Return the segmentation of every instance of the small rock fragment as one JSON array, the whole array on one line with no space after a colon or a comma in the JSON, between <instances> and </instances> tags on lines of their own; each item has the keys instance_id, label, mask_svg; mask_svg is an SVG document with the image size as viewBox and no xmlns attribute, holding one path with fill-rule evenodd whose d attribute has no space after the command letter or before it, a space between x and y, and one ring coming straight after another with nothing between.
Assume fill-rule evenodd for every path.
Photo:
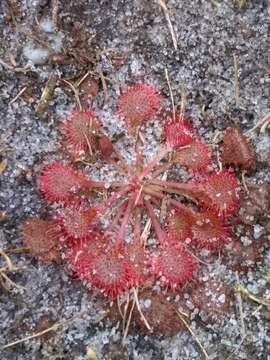
<instances>
[{"instance_id":1,"label":"small rock fragment","mask_svg":"<svg viewBox=\"0 0 270 360\"><path fill-rule=\"evenodd\" d=\"M30 44L29 44L24 47L23 52L24 56L34 64L39 65L45 64L48 61L49 57L49 52L47 49L43 48L34 47L34 45Z\"/></svg>"}]
</instances>

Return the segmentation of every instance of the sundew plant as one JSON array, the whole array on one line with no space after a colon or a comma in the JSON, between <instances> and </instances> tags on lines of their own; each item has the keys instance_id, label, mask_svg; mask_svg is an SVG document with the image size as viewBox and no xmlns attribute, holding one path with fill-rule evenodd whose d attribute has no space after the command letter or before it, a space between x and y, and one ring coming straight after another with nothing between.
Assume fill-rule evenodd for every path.
<instances>
[{"instance_id":1,"label":"sundew plant","mask_svg":"<svg viewBox=\"0 0 270 360\"><path fill-rule=\"evenodd\" d=\"M28 218L24 223L22 232L24 244L33 248L35 256L48 260L54 260L61 252L63 261L67 264L68 269L89 288L113 300L131 292L143 288L152 288L157 284L165 291L179 294L186 285L196 280L200 263L198 255L203 248L214 256L229 243L236 240L231 228L231 221L239 205L239 182L232 169L213 165L212 147L208 145L199 137L190 120L180 114L172 115L170 119L163 119L159 114L160 124L163 129L162 142L152 158L146 162L144 154L144 142L148 141L143 135L147 122L155 117L161 106L162 98L151 84L134 84L124 90L118 101L118 116L124 120L127 128L127 135L134 143L135 162L130 164L105 132L100 118L94 109L72 112L69 117L60 124L63 149L68 161L55 161L44 166L37 180L38 190L52 206L53 216L49 219ZM106 162L117 169L118 177L115 181L95 181L84 172L84 164L89 165L93 161ZM177 175L178 168L184 169L190 176L188 181L182 181ZM149 241L146 235L147 225L151 226L154 241Z\"/></svg>"}]
</instances>

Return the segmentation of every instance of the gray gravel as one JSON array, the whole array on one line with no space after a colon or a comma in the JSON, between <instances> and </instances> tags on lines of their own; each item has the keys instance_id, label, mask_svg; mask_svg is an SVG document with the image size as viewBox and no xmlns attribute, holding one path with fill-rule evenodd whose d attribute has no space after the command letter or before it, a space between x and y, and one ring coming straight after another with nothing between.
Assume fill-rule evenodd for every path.
<instances>
[{"instance_id":1,"label":"gray gravel","mask_svg":"<svg viewBox=\"0 0 270 360\"><path fill-rule=\"evenodd\" d=\"M241 11L236 1L230 0L181 0L169 0L168 5L178 44L178 50L174 51L172 41L164 15L157 3L149 0L79 0L60 1L59 21L67 27L76 22L84 23L89 35L89 50L95 54L109 48L129 54L126 63L116 71L104 54L97 62L109 79L109 99L105 102L102 90L93 103L103 121L109 134L117 134L124 130L123 124L115 114L115 101L122 86L137 81L151 81L169 100L169 95L164 70L168 69L176 104L180 103L180 89L184 85L187 96L187 110L200 134L209 142L218 131L230 126L238 126L245 130L250 128L270 111L270 93L269 60L270 6L268 0L248 1ZM43 163L61 157L57 125L75 105L73 95L59 82L53 98L42 119L35 114L34 106L52 70L66 78L81 73L84 67L77 65L54 65L43 50L43 64L29 55L29 46L42 49L41 45L34 44L24 33L36 27L36 20L50 15L49 0L22 0L17 18L17 29L8 16L8 4L17 1L1 1L0 20L1 45L0 58L10 64L9 54L13 55L19 67L29 66L30 71L24 75L0 65L0 137L9 148L1 156L8 161L6 170L0 175L0 211L6 212L6 219L0 222L0 248L21 246L19 232L21 220L30 215L47 214L51 211L36 191L35 176ZM21 344L1 352L0 360L73 359L87 359L85 347L90 346L96 353L98 359L171 360L204 359L203 354L189 332L182 332L171 338L148 336L132 331L128 338L126 350L120 347L121 335L117 328L106 322L94 326L95 321L102 312L102 301L94 301L86 289L79 283L67 276L66 269L60 265L42 263L24 254L10 256L15 264L27 267L29 271L14 275L11 279L24 288L12 288L10 292L0 288L0 345L31 334L41 326L45 327L89 308L89 313L77 321L45 336ZM203 327L197 320L198 309L194 309L191 327L207 351L210 359L270 359L270 327L264 310L251 315L257 308L256 304L245 298L243 304L246 332L245 340L241 342L239 315L234 305L224 320ZM253 132L252 139L257 155L258 171L246 180L254 183L269 182L270 145L269 133L262 135ZM251 292L270 297L268 286L262 279L259 269L240 276L241 281ZM200 275L222 279L232 286L235 282L235 275L216 260ZM161 133L158 121L151 121L146 130L148 144L145 150L147 156L152 155ZM240 104L236 107L233 71L233 55L238 57L239 68ZM93 177L107 179L114 176L110 168L101 169L96 165L88 170ZM25 85L33 93L34 104L20 98L9 104ZM125 138L118 142L119 149L124 150L127 158L132 161L132 147L129 140ZM266 249L260 266L269 268L270 253ZM269 234L259 223L253 225L255 234L261 231L269 238ZM59 41L68 42L70 36L64 27ZM22 175L21 167L29 169L26 177ZM45 34L48 41L54 44L56 40ZM207 111L207 117L202 112L203 104Z\"/></svg>"}]
</instances>

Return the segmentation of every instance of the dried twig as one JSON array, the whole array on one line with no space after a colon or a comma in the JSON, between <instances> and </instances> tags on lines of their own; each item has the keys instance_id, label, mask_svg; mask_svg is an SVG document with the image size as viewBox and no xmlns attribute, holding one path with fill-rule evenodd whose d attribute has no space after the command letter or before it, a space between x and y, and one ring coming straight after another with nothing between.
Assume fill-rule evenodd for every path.
<instances>
[{"instance_id":1,"label":"dried twig","mask_svg":"<svg viewBox=\"0 0 270 360\"><path fill-rule=\"evenodd\" d=\"M247 0L236 0L239 10L241 10L245 7Z\"/></svg>"},{"instance_id":2,"label":"dried twig","mask_svg":"<svg viewBox=\"0 0 270 360\"><path fill-rule=\"evenodd\" d=\"M236 55L233 56L233 60L234 66L233 65L234 73L234 78L235 96L235 103L237 107L240 105L240 90L239 86L238 69L238 59Z\"/></svg>"},{"instance_id":3,"label":"dried twig","mask_svg":"<svg viewBox=\"0 0 270 360\"><path fill-rule=\"evenodd\" d=\"M0 256L2 256L3 257L6 264L0 268L0 283L4 288L8 289L5 284L8 283L12 286L15 287L20 288L24 288L13 281L11 280L7 274L22 271L27 269L23 267L17 267L13 265L12 261L5 251L4 249L0 248Z\"/></svg>"},{"instance_id":4,"label":"dried twig","mask_svg":"<svg viewBox=\"0 0 270 360\"><path fill-rule=\"evenodd\" d=\"M58 77L56 75L52 74L51 74L46 84L39 101L38 102L35 109L36 113L40 116L44 113L47 107L53 96L54 92L54 91Z\"/></svg>"},{"instance_id":5,"label":"dried twig","mask_svg":"<svg viewBox=\"0 0 270 360\"><path fill-rule=\"evenodd\" d=\"M171 86L169 77L167 68L165 68L165 73L166 79L168 86L170 94L171 101L172 105L173 117L174 120L175 118L175 106L174 99Z\"/></svg>"},{"instance_id":6,"label":"dried twig","mask_svg":"<svg viewBox=\"0 0 270 360\"><path fill-rule=\"evenodd\" d=\"M265 133L265 132L267 128L270 124L270 113L267 114L267 115L263 117L260 121L258 121L254 127L248 130L245 134L247 135L259 128L260 128L260 133Z\"/></svg>"},{"instance_id":7,"label":"dried twig","mask_svg":"<svg viewBox=\"0 0 270 360\"><path fill-rule=\"evenodd\" d=\"M247 194L251 193L250 192L247 185L245 180L246 170L242 170L244 171L241 171L241 175L242 181L243 186Z\"/></svg>"},{"instance_id":8,"label":"dried twig","mask_svg":"<svg viewBox=\"0 0 270 360\"><path fill-rule=\"evenodd\" d=\"M19 248L7 248L3 249L4 253L6 254L13 253L13 254L28 253L30 249L30 248L25 247L21 247Z\"/></svg>"},{"instance_id":9,"label":"dried twig","mask_svg":"<svg viewBox=\"0 0 270 360\"><path fill-rule=\"evenodd\" d=\"M25 337L21 339L16 340L7 344L2 347L2 349L4 349L12 347L16 345L35 338L40 337L44 335L49 332L58 330L59 328L72 323L86 314L89 310L85 310L68 319L57 322L48 328L45 329L39 332L37 332L29 336Z\"/></svg>"},{"instance_id":10,"label":"dried twig","mask_svg":"<svg viewBox=\"0 0 270 360\"><path fill-rule=\"evenodd\" d=\"M60 79L69 86L72 90L74 94L79 110L82 111L82 107L79 95L79 91L77 87L75 86L70 82L64 79Z\"/></svg>"},{"instance_id":11,"label":"dried twig","mask_svg":"<svg viewBox=\"0 0 270 360\"><path fill-rule=\"evenodd\" d=\"M21 89L17 95L9 102L9 105L13 104L25 91L27 88L27 86L25 86L25 87Z\"/></svg>"},{"instance_id":12,"label":"dried twig","mask_svg":"<svg viewBox=\"0 0 270 360\"><path fill-rule=\"evenodd\" d=\"M210 359L209 358L207 351L206 351L201 342L194 332L183 317L179 311L176 311L176 312L178 316L185 326L190 333L193 337L197 343L204 355L206 360Z\"/></svg>"},{"instance_id":13,"label":"dried twig","mask_svg":"<svg viewBox=\"0 0 270 360\"><path fill-rule=\"evenodd\" d=\"M7 69L12 71L15 72L22 73L26 73L29 69L29 67L28 66L24 67L14 67L14 66L7 63L1 59L0 60L0 65L1 65Z\"/></svg>"},{"instance_id":14,"label":"dried twig","mask_svg":"<svg viewBox=\"0 0 270 360\"><path fill-rule=\"evenodd\" d=\"M247 335L244 337L243 337L237 346L234 350L225 360L229 360L234 358L235 359L234 355L239 351L241 347L244 342L245 338L246 340Z\"/></svg>"},{"instance_id":15,"label":"dried twig","mask_svg":"<svg viewBox=\"0 0 270 360\"><path fill-rule=\"evenodd\" d=\"M239 283L236 286L236 290L240 293L242 293L248 297L250 299L257 303L265 306L270 307L270 301L269 299L265 299L257 296L247 290L244 286Z\"/></svg>"},{"instance_id":16,"label":"dried twig","mask_svg":"<svg viewBox=\"0 0 270 360\"><path fill-rule=\"evenodd\" d=\"M147 329L151 332L152 332L152 329L147 320L142 312L139 302L138 295L138 290L135 288L131 289L133 290L133 294L135 301L137 309L141 317L141 319L145 325Z\"/></svg>"},{"instance_id":17,"label":"dried twig","mask_svg":"<svg viewBox=\"0 0 270 360\"><path fill-rule=\"evenodd\" d=\"M132 301L131 309L130 309L128 317L127 322L125 321L126 319L127 309L128 311L129 299L128 302L126 303L125 312L124 310L125 317L123 319L123 329L124 327L123 335L122 344L124 344L130 327L130 324L133 312L135 304L135 298L133 298L133 303Z\"/></svg>"},{"instance_id":18,"label":"dried twig","mask_svg":"<svg viewBox=\"0 0 270 360\"><path fill-rule=\"evenodd\" d=\"M180 113L180 117L182 117L186 110L187 102L186 90L184 85L182 85L181 88L181 96Z\"/></svg>"},{"instance_id":19,"label":"dried twig","mask_svg":"<svg viewBox=\"0 0 270 360\"><path fill-rule=\"evenodd\" d=\"M52 22L54 31L58 31L58 16L59 4L59 0L52 0Z\"/></svg>"},{"instance_id":20,"label":"dried twig","mask_svg":"<svg viewBox=\"0 0 270 360\"><path fill-rule=\"evenodd\" d=\"M177 41L173 27L171 22L170 17L169 11L164 1L162 0L158 0L158 2L164 13L166 20L168 24L169 30L172 38L174 49L177 50L178 48Z\"/></svg>"},{"instance_id":21,"label":"dried twig","mask_svg":"<svg viewBox=\"0 0 270 360\"><path fill-rule=\"evenodd\" d=\"M106 80L102 71L101 67L99 65L97 69L97 70L99 74L99 78L100 77L103 89L105 98L105 101L107 101L109 97L108 92L106 81Z\"/></svg>"},{"instance_id":22,"label":"dried twig","mask_svg":"<svg viewBox=\"0 0 270 360\"><path fill-rule=\"evenodd\" d=\"M141 235L141 243L145 245L146 241L148 237L151 226L151 219L149 218L146 223L143 231Z\"/></svg>"},{"instance_id":23,"label":"dried twig","mask_svg":"<svg viewBox=\"0 0 270 360\"><path fill-rule=\"evenodd\" d=\"M241 335L243 339L246 335L246 329L244 319L243 306L241 294L238 290L238 293L236 294L236 298L238 305L239 313L240 317L241 329ZM237 282L237 287L239 284L239 276L237 271L235 274Z\"/></svg>"}]
</instances>

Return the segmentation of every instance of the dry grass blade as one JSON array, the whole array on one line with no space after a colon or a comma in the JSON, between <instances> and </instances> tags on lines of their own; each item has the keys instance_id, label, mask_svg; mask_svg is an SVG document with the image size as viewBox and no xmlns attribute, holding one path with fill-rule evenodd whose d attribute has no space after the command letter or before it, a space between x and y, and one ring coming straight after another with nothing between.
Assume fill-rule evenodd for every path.
<instances>
[{"instance_id":1,"label":"dry grass blade","mask_svg":"<svg viewBox=\"0 0 270 360\"><path fill-rule=\"evenodd\" d=\"M53 28L56 32L58 29L58 16L59 4L59 0L52 0L51 5L52 3L52 20Z\"/></svg>"},{"instance_id":2,"label":"dry grass blade","mask_svg":"<svg viewBox=\"0 0 270 360\"><path fill-rule=\"evenodd\" d=\"M247 131L246 134L247 135L256 130L259 128L260 128L260 133L265 133L265 132L267 128L270 124L270 113L267 114L267 115L263 117L260 121L258 121L256 125L252 128Z\"/></svg>"},{"instance_id":3,"label":"dry grass blade","mask_svg":"<svg viewBox=\"0 0 270 360\"><path fill-rule=\"evenodd\" d=\"M181 118L184 114L186 110L187 104L187 99L186 90L184 85L182 85L181 88L181 97L180 112L180 116Z\"/></svg>"},{"instance_id":4,"label":"dry grass blade","mask_svg":"<svg viewBox=\"0 0 270 360\"><path fill-rule=\"evenodd\" d=\"M44 113L47 107L53 96L55 87L56 87L57 78L59 78L56 75L52 74L49 78L42 93L40 100L39 100L35 109L36 113L40 116Z\"/></svg>"},{"instance_id":5,"label":"dry grass blade","mask_svg":"<svg viewBox=\"0 0 270 360\"><path fill-rule=\"evenodd\" d=\"M28 253L30 249L26 247L21 247L19 248L7 248L3 249L4 253L7 254L11 253L16 254L24 253Z\"/></svg>"},{"instance_id":6,"label":"dry grass blade","mask_svg":"<svg viewBox=\"0 0 270 360\"><path fill-rule=\"evenodd\" d=\"M236 2L238 6L239 10L241 10L246 6L247 0L236 0Z\"/></svg>"},{"instance_id":7,"label":"dry grass blade","mask_svg":"<svg viewBox=\"0 0 270 360\"><path fill-rule=\"evenodd\" d=\"M151 226L151 219L148 219L145 226L143 231L141 235L141 242L144 246L145 245L148 237Z\"/></svg>"},{"instance_id":8,"label":"dry grass blade","mask_svg":"<svg viewBox=\"0 0 270 360\"><path fill-rule=\"evenodd\" d=\"M68 319L57 322L50 327L45 329L41 331L20 339L14 341L7 344L2 347L2 349L4 349L12 347L16 345L35 338L40 337L44 335L49 332L58 330L58 328L71 324L89 312L89 310L85 310Z\"/></svg>"},{"instance_id":9,"label":"dry grass blade","mask_svg":"<svg viewBox=\"0 0 270 360\"><path fill-rule=\"evenodd\" d=\"M169 77L167 68L165 68L165 73L166 79L168 86L170 94L171 101L172 105L173 115L173 119L175 119L175 106L174 99L171 86Z\"/></svg>"},{"instance_id":10,"label":"dry grass blade","mask_svg":"<svg viewBox=\"0 0 270 360\"><path fill-rule=\"evenodd\" d=\"M6 264L6 265L1 267L0 270L0 283L5 289L9 291L9 289L7 285L6 287L7 282L11 287L15 287L19 289L23 289L23 287L17 284L13 281L10 278L7 274L17 272L26 270L26 268L22 267L18 267L14 266L10 258L4 250L5 249L0 248L0 255L3 257Z\"/></svg>"},{"instance_id":11,"label":"dry grass blade","mask_svg":"<svg viewBox=\"0 0 270 360\"><path fill-rule=\"evenodd\" d=\"M7 159L3 159L0 163L0 175L4 172L7 166Z\"/></svg>"},{"instance_id":12,"label":"dry grass blade","mask_svg":"<svg viewBox=\"0 0 270 360\"><path fill-rule=\"evenodd\" d=\"M103 89L105 98L105 101L107 101L109 97L106 81L105 77L101 68L101 66L98 66L97 70L99 74L99 78L100 77Z\"/></svg>"},{"instance_id":13,"label":"dry grass blade","mask_svg":"<svg viewBox=\"0 0 270 360\"><path fill-rule=\"evenodd\" d=\"M24 88L20 90L18 94L9 102L9 105L13 104L26 90L28 88L25 86Z\"/></svg>"},{"instance_id":14,"label":"dry grass blade","mask_svg":"<svg viewBox=\"0 0 270 360\"><path fill-rule=\"evenodd\" d=\"M243 339L246 335L246 329L244 320L243 305L241 294L239 291L236 295L236 298L238 306L240 318L241 328L241 335ZM235 274L237 282L237 287L239 284L239 276L237 271Z\"/></svg>"},{"instance_id":15,"label":"dry grass blade","mask_svg":"<svg viewBox=\"0 0 270 360\"><path fill-rule=\"evenodd\" d=\"M5 68L11 71L19 73L25 73L30 70L28 66L24 67L15 67L7 63L1 59L0 60L0 65L1 65Z\"/></svg>"},{"instance_id":16,"label":"dry grass blade","mask_svg":"<svg viewBox=\"0 0 270 360\"><path fill-rule=\"evenodd\" d=\"M147 320L142 312L139 302L138 295L138 290L135 288L133 288L133 293L135 301L137 308L138 311L140 315L142 320L146 327L151 333L152 331L152 329Z\"/></svg>"},{"instance_id":17,"label":"dry grass blade","mask_svg":"<svg viewBox=\"0 0 270 360\"><path fill-rule=\"evenodd\" d=\"M75 99L77 103L79 110L80 111L82 111L82 107L79 95L79 91L77 87L76 87L70 82L64 79L60 79L71 88L74 94Z\"/></svg>"},{"instance_id":18,"label":"dry grass blade","mask_svg":"<svg viewBox=\"0 0 270 360\"><path fill-rule=\"evenodd\" d=\"M176 312L178 316L185 326L197 343L204 355L206 360L209 360L209 356L202 344L200 340L198 338L194 332L183 317L179 311Z\"/></svg>"},{"instance_id":19,"label":"dry grass blade","mask_svg":"<svg viewBox=\"0 0 270 360\"><path fill-rule=\"evenodd\" d=\"M263 298L257 296L247 290L244 286L239 283L236 286L236 290L240 293L244 294L245 295L250 299L257 303L265 306L270 307L270 300Z\"/></svg>"},{"instance_id":20,"label":"dry grass blade","mask_svg":"<svg viewBox=\"0 0 270 360\"><path fill-rule=\"evenodd\" d=\"M233 61L234 67L233 65L234 73L234 78L235 96L235 103L237 107L240 105L240 89L239 85L238 70L238 59L236 55L234 55L233 57Z\"/></svg>"},{"instance_id":21,"label":"dry grass blade","mask_svg":"<svg viewBox=\"0 0 270 360\"><path fill-rule=\"evenodd\" d=\"M123 346L127 337L130 326L130 324L133 312L135 305L135 299L133 299L130 311L129 312L128 318L126 323L123 336L122 342Z\"/></svg>"},{"instance_id":22,"label":"dry grass blade","mask_svg":"<svg viewBox=\"0 0 270 360\"><path fill-rule=\"evenodd\" d=\"M236 356L236 354L240 349L246 338L246 337L247 336L243 337L235 349L225 360L236 359L235 354Z\"/></svg>"},{"instance_id":23,"label":"dry grass blade","mask_svg":"<svg viewBox=\"0 0 270 360\"><path fill-rule=\"evenodd\" d=\"M164 12L165 17L167 21L170 33L172 38L174 49L177 50L178 48L177 41L173 27L171 22L170 17L169 11L164 1L162 0L158 0L158 2L160 6Z\"/></svg>"}]
</instances>

